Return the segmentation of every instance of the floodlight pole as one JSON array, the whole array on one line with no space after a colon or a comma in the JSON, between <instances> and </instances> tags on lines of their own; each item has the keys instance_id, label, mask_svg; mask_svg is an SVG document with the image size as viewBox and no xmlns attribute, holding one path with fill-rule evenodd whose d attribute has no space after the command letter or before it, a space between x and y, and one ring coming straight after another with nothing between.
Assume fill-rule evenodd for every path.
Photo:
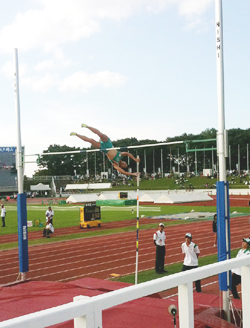
<instances>
[{"instance_id":1,"label":"floodlight pole","mask_svg":"<svg viewBox=\"0 0 250 328\"><path fill-rule=\"evenodd\" d=\"M218 121L217 150L219 162L219 181L224 183L224 187L225 205L227 200L226 175L226 145L225 120L225 114L224 91L224 71L223 48L223 28L222 5L222 0L215 0L215 12L216 34L216 48L217 70L217 86L218 108ZM228 287L226 291L222 290L223 296L223 309L225 312L228 321L230 321L230 311L229 306L230 302L229 297L229 290ZM227 225L225 223L225 228L226 248L228 252L229 246L228 235L229 233ZM230 214L227 211L228 206L225 206L225 214L224 220ZM227 274L227 286L229 286L229 271ZM227 252L227 259L231 255Z\"/></svg>"}]
</instances>

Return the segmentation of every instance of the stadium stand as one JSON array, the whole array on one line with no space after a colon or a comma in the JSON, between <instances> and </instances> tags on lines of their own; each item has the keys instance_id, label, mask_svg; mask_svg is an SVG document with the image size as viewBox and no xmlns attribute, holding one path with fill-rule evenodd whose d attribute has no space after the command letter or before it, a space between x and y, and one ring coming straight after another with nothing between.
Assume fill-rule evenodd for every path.
<instances>
[{"instance_id":1,"label":"stadium stand","mask_svg":"<svg viewBox=\"0 0 250 328\"><path fill-rule=\"evenodd\" d=\"M17 181L16 160L15 154L16 148L14 147L0 147L0 192L3 193L16 192L17 190Z\"/></svg>"}]
</instances>

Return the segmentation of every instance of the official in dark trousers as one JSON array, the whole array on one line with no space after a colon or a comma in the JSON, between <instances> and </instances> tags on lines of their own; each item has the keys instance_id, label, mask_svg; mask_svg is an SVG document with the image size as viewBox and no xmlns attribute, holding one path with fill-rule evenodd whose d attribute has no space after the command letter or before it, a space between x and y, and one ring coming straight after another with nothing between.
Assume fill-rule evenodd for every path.
<instances>
[{"instance_id":1,"label":"official in dark trousers","mask_svg":"<svg viewBox=\"0 0 250 328\"><path fill-rule=\"evenodd\" d=\"M198 268L198 259L200 252L200 251L197 244L195 244L192 240L192 234L190 233L186 233L185 238L185 242L181 245L182 253L184 253L185 254L183 266L181 271L184 271L193 269ZM202 281L199 280L195 281L196 290L197 292L201 292L201 282Z\"/></svg>"},{"instance_id":2,"label":"official in dark trousers","mask_svg":"<svg viewBox=\"0 0 250 328\"><path fill-rule=\"evenodd\" d=\"M5 227L5 220L6 214L6 210L3 204L1 206L1 213L2 223L2 227Z\"/></svg>"},{"instance_id":3,"label":"official in dark trousers","mask_svg":"<svg viewBox=\"0 0 250 328\"><path fill-rule=\"evenodd\" d=\"M237 291L237 285L241 284L241 268L236 268L232 270L232 293L234 298L236 299L240 299L240 298ZM238 252L236 258L248 256L250 255L249 247L250 245L250 239L248 238L243 238L242 241L242 247Z\"/></svg>"},{"instance_id":4,"label":"official in dark trousers","mask_svg":"<svg viewBox=\"0 0 250 328\"><path fill-rule=\"evenodd\" d=\"M160 223L158 229L158 231L154 233L153 237L154 243L156 247L156 254L155 269L156 273L161 274L161 273L165 273L168 272L164 270L165 252L165 243L166 235L164 231L164 224L162 223Z\"/></svg>"}]
</instances>

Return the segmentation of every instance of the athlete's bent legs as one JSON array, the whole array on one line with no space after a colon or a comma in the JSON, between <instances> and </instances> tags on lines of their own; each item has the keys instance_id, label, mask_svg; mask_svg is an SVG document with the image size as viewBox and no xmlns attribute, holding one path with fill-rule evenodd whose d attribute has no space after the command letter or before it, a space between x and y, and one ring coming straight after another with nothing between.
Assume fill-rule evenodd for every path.
<instances>
[{"instance_id":1,"label":"athlete's bent legs","mask_svg":"<svg viewBox=\"0 0 250 328\"><path fill-rule=\"evenodd\" d=\"M100 149L101 147L101 143L91 138L89 138L85 136L77 134L74 134L78 137L84 141L91 143L91 145L95 148Z\"/></svg>"},{"instance_id":2,"label":"athlete's bent legs","mask_svg":"<svg viewBox=\"0 0 250 328\"><path fill-rule=\"evenodd\" d=\"M105 142L109 140L109 137L106 135L102 133L97 129L86 125L84 124L82 124L82 127L86 127L87 128L94 133L99 136L102 142Z\"/></svg>"}]
</instances>

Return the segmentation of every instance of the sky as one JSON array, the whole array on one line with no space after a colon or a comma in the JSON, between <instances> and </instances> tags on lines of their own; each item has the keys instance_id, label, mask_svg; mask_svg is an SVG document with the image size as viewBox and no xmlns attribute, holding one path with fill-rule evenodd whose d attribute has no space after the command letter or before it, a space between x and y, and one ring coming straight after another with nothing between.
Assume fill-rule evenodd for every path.
<instances>
[{"instance_id":1,"label":"sky","mask_svg":"<svg viewBox=\"0 0 250 328\"><path fill-rule=\"evenodd\" d=\"M18 48L19 86L21 129L21 141L27 155L41 153L51 145L57 144L84 148L90 146L76 137L69 136L72 131L92 137L96 137L89 131L81 128L81 122L97 128L114 140L125 138L152 139L161 142L167 138L185 134L198 134L207 129L218 128L218 120L216 64L215 0L14 0L1 0L0 5L0 105L1 111L0 146L17 146L17 123L14 90L14 48ZM250 7L250 0L223 0L224 67L225 89L225 125L227 129L236 128L249 129L250 85L250 29L249 25ZM25 174L30 177L38 167L34 164L25 164ZM37 158L27 157L26 162Z\"/></svg>"}]
</instances>

